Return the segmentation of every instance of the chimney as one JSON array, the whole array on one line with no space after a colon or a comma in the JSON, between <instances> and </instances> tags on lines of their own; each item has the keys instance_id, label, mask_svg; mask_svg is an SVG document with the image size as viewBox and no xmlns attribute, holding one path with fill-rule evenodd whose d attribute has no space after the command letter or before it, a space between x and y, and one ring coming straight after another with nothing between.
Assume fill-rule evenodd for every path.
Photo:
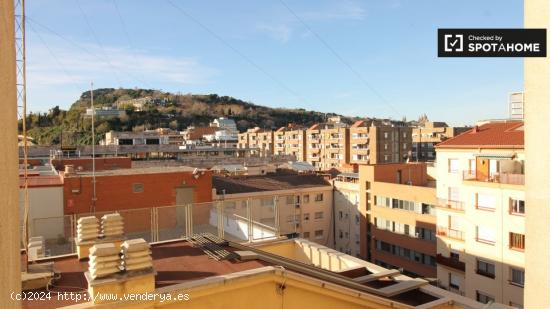
<instances>
[{"instance_id":1,"label":"chimney","mask_svg":"<svg viewBox=\"0 0 550 309\"><path fill-rule=\"evenodd\" d=\"M472 131L472 133L476 133L479 132L479 128L478 125L475 125Z\"/></svg>"},{"instance_id":2,"label":"chimney","mask_svg":"<svg viewBox=\"0 0 550 309\"><path fill-rule=\"evenodd\" d=\"M65 165L65 174L67 175L71 175L75 174L74 165Z\"/></svg>"}]
</instances>

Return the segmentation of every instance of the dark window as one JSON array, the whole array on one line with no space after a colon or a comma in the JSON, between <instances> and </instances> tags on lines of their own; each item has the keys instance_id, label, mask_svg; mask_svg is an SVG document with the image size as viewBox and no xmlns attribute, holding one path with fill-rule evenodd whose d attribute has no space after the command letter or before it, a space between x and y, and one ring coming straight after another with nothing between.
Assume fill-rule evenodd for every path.
<instances>
[{"instance_id":1,"label":"dark window","mask_svg":"<svg viewBox=\"0 0 550 309\"><path fill-rule=\"evenodd\" d=\"M489 263L481 260L477 260L477 274L494 279L495 277L495 268L494 264Z\"/></svg>"}]
</instances>

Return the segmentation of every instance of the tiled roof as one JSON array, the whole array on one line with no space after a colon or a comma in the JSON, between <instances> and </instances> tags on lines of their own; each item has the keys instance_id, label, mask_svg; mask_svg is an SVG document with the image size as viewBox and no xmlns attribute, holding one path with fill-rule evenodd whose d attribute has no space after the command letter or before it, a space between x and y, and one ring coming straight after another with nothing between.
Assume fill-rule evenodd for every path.
<instances>
[{"instance_id":1,"label":"tiled roof","mask_svg":"<svg viewBox=\"0 0 550 309\"><path fill-rule=\"evenodd\" d=\"M453 138L451 138L436 145L436 148L515 148L524 149L524 132L523 127L524 125L522 121L504 121L502 122L492 122L477 126Z\"/></svg>"},{"instance_id":2,"label":"tiled roof","mask_svg":"<svg viewBox=\"0 0 550 309\"><path fill-rule=\"evenodd\" d=\"M360 127L365 125L365 121L361 120L359 120L355 122L351 127L351 128L355 128Z\"/></svg>"}]
</instances>

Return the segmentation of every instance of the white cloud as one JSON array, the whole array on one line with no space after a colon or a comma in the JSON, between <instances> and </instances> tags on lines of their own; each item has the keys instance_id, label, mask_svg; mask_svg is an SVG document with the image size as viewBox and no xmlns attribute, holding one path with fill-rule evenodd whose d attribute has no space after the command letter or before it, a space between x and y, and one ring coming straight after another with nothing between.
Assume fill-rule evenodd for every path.
<instances>
[{"instance_id":1,"label":"white cloud","mask_svg":"<svg viewBox=\"0 0 550 309\"><path fill-rule=\"evenodd\" d=\"M196 84L208 82L209 78L216 74L216 70L203 66L194 58L169 56L154 54L141 50L132 50L128 48L106 46L102 48L94 44L84 43L77 43L79 47L67 44L50 47L51 52L42 44L35 43L28 48L27 67L29 86L35 85L58 86L86 82L93 80L104 81L115 81L121 85L111 85L114 86L141 85L145 81L149 84L165 83L184 84ZM55 54L55 59L51 54Z\"/></svg>"},{"instance_id":2,"label":"white cloud","mask_svg":"<svg viewBox=\"0 0 550 309\"><path fill-rule=\"evenodd\" d=\"M331 2L323 6L319 6L317 10L311 11L301 11L290 6L293 11L306 23L313 22L327 22L343 20L363 20L366 15L365 9L357 2L349 0L343 0L341 1ZM294 28L303 28L300 22L289 12L285 10L284 18L280 16L279 21L274 21L270 23L262 22L256 28L270 37L282 43L286 43L291 39L294 32ZM301 38L308 38L311 34L309 30L301 31L296 31Z\"/></svg>"}]
</instances>

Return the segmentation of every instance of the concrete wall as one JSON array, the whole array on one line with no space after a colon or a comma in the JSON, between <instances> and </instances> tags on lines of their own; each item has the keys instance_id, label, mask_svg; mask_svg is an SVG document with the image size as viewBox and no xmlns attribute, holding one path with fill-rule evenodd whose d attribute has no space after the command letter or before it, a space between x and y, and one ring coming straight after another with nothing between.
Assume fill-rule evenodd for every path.
<instances>
[{"instance_id":1,"label":"concrete wall","mask_svg":"<svg viewBox=\"0 0 550 309\"><path fill-rule=\"evenodd\" d=\"M43 187L29 188L29 203L30 207L29 220L29 230L31 236L42 236L46 239L52 239L60 235L64 235L65 231L62 216L64 215L63 210L63 186L56 186L54 187ZM24 194L23 189L20 189L20 222L23 222L23 217L24 207L23 198Z\"/></svg>"},{"instance_id":2,"label":"concrete wall","mask_svg":"<svg viewBox=\"0 0 550 309\"><path fill-rule=\"evenodd\" d=\"M16 85L14 27L14 9L12 0L0 0L0 92L1 96L0 103L2 110L0 114L0 122L2 126L0 133L0 169L2 173L0 180L0 210L2 214L2 224L0 224L0 234L2 238L0 242L0 267L1 271L0 290L0 308L20 308L20 302L11 300L10 293L20 291L21 287L20 275L20 238L18 200L19 181L18 170L18 154Z\"/></svg>"},{"instance_id":3,"label":"concrete wall","mask_svg":"<svg viewBox=\"0 0 550 309\"><path fill-rule=\"evenodd\" d=\"M334 215L335 233L334 237L335 243L334 247L335 249L353 256L358 256L360 253L360 220L361 214L359 210L359 203L360 199L359 194L359 183L353 183L338 181L334 181Z\"/></svg>"},{"instance_id":4,"label":"concrete wall","mask_svg":"<svg viewBox=\"0 0 550 309\"><path fill-rule=\"evenodd\" d=\"M525 263L529 266L526 271L525 304L526 308L545 308L550 307L550 271L548 265L550 258L550 249L548 242L550 215L548 208L550 204L550 191L548 187L550 179L550 145L541 138L540 132L547 132L548 124L550 117L550 89L549 85L550 75L550 56L544 58L525 58L524 64L525 118L525 144L527 161L526 162L526 204L529 209L526 213L526 242ZM524 7L524 21L526 28L543 28L550 29L550 5L547 0L526 0ZM550 31L547 30L547 42L550 42Z\"/></svg>"},{"instance_id":5,"label":"concrete wall","mask_svg":"<svg viewBox=\"0 0 550 309\"><path fill-rule=\"evenodd\" d=\"M110 170L124 168L132 168L132 160L128 157L101 157L95 159L95 171ZM68 158L64 159L55 159L51 162L54 167L58 170L63 171L66 165L74 165L75 170L80 171L91 171L93 166L92 158Z\"/></svg>"}]
</instances>

